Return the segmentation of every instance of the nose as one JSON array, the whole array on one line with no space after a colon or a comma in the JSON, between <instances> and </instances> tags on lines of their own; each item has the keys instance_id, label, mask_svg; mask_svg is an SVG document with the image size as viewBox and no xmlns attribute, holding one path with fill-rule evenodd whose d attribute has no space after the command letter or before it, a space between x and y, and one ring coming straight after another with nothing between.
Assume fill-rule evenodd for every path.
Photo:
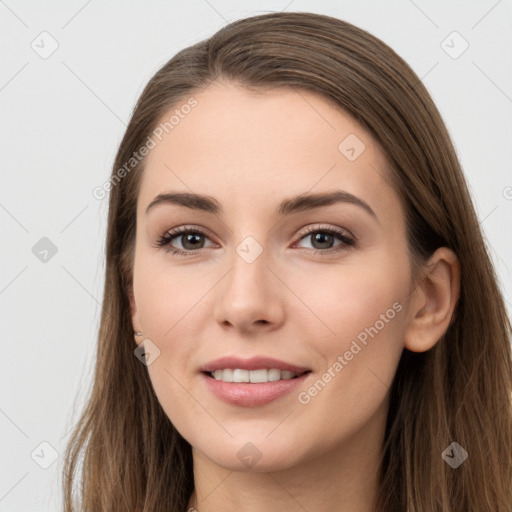
<instances>
[{"instance_id":1,"label":"nose","mask_svg":"<svg viewBox=\"0 0 512 512\"><path fill-rule=\"evenodd\" d=\"M253 261L245 258L235 252L232 259L232 268L217 287L217 297L214 315L217 322L224 328L231 328L248 334L263 331L269 331L277 329L282 325L284 317L284 309L283 304L285 289L281 281L276 275L276 271L271 268L272 264L265 250Z\"/></svg>"}]
</instances>

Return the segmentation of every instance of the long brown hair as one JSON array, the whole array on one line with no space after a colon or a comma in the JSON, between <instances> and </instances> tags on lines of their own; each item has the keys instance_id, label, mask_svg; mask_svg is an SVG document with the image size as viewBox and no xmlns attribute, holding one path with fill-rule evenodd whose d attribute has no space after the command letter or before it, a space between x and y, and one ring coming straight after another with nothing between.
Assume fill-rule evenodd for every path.
<instances>
[{"instance_id":1,"label":"long brown hair","mask_svg":"<svg viewBox=\"0 0 512 512\"><path fill-rule=\"evenodd\" d=\"M334 101L364 125L380 143L392 164L394 184L405 206L410 259L416 268L439 247L447 246L457 254L461 267L461 291L454 322L435 346L425 353L403 352L392 387L381 467L378 510L384 512L510 511L512 507L512 362L509 337L511 325L463 173L441 116L420 79L392 49L367 32L339 19L313 13L272 13L242 19L228 25L209 38L179 52L154 75L140 97L118 151L111 176L106 254L106 278L93 386L85 409L67 446L63 476L65 511L110 512L184 512L193 487L191 446L177 432L159 404L144 365L133 355L135 347L129 302L136 224L136 203L144 159L130 160L145 145L163 116L220 77L258 91L288 86L314 91ZM455 470L440 455L454 441L468 451L468 459ZM81 483L78 503L74 505L75 482Z\"/></svg>"}]
</instances>

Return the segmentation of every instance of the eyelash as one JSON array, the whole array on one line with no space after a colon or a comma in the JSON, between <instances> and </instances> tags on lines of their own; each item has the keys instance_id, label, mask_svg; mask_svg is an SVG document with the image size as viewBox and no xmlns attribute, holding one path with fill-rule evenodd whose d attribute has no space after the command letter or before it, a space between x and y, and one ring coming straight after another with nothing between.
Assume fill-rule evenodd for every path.
<instances>
[{"instance_id":1,"label":"eyelash","mask_svg":"<svg viewBox=\"0 0 512 512\"><path fill-rule=\"evenodd\" d=\"M305 249L309 252L312 252L316 255L327 255L349 249L355 245L355 240L345 235L342 231L326 226L319 226L299 233L299 241L314 233L325 233L336 236L342 243L337 246L325 250L313 249ZM179 235L190 234L199 234L208 238L208 234L200 228L193 227L193 229L189 226L183 226L171 230L162 235L154 245L157 249L164 248L168 252L174 255L190 256L200 251L196 250L183 250L172 247L167 247L173 239Z\"/></svg>"}]
</instances>

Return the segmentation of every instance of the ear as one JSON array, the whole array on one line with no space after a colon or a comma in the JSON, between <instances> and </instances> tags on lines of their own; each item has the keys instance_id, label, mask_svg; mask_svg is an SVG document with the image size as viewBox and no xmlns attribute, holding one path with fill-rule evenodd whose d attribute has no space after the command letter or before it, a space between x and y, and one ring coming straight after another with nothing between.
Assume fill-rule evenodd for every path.
<instances>
[{"instance_id":1,"label":"ear","mask_svg":"<svg viewBox=\"0 0 512 512\"><path fill-rule=\"evenodd\" d=\"M138 317L135 299L133 289L133 287L130 287L128 294L129 294L130 306L131 315L133 330L136 331L141 331L140 326L138 319ZM138 345L142 340L142 338L136 337L135 338Z\"/></svg>"},{"instance_id":2,"label":"ear","mask_svg":"<svg viewBox=\"0 0 512 512\"><path fill-rule=\"evenodd\" d=\"M423 352L432 348L442 337L449 327L460 293L460 264L455 253L447 247L442 247L436 250L423 270L422 277L413 292L409 312L409 317L405 335L405 348L413 352Z\"/></svg>"}]
</instances>

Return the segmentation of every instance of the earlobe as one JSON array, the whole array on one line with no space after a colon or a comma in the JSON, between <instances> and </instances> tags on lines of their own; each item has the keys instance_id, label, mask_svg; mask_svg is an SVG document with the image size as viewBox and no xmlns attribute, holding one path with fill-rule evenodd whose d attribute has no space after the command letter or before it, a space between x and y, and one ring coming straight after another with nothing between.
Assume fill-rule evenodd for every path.
<instances>
[{"instance_id":1,"label":"earlobe","mask_svg":"<svg viewBox=\"0 0 512 512\"><path fill-rule=\"evenodd\" d=\"M404 347L414 352L423 352L432 348L442 337L449 327L460 295L460 264L457 257L453 251L446 247L441 247L431 257L426 267L421 281L415 290L411 299L410 316L405 332Z\"/></svg>"},{"instance_id":2,"label":"earlobe","mask_svg":"<svg viewBox=\"0 0 512 512\"><path fill-rule=\"evenodd\" d=\"M139 325L138 318L137 310L134 296L133 289L130 289L129 293L130 307L132 323L135 338L142 336L142 333ZM136 340L138 345L139 341Z\"/></svg>"}]
</instances>

